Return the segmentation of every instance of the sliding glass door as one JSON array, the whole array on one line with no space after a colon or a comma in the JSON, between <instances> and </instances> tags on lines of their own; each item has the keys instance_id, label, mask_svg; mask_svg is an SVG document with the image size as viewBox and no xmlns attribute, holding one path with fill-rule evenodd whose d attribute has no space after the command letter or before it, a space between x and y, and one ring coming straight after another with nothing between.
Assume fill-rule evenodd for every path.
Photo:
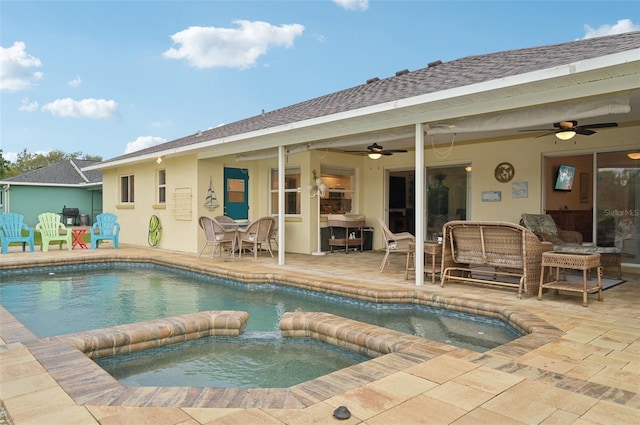
<instances>
[{"instance_id":1,"label":"sliding glass door","mask_svg":"<svg viewBox=\"0 0 640 425\"><path fill-rule=\"evenodd\" d=\"M640 159L632 159L634 153L630 151L622 151L618 152L596 153L596 197L595 201L596 217L596 245L601 246L614 246L620 248L622 255L622 262L629 264L640 264L640 239L637 234L640 227Z\"/></svg>"}]
</instances>

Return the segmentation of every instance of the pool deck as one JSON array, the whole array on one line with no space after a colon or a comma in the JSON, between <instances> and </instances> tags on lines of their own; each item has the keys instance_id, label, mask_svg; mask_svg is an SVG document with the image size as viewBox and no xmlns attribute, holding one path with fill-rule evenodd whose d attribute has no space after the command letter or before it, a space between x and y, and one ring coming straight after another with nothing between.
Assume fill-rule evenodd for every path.
<instances>
[{"instance_id":1,"label":"pool deck","mask_svg":"<svg viewBox=\"0 0 640 425\"><path fill-rule=\"evenodd\" d=\"M87 362L87 357L66 341L39 340L4 310L0 311L0 398L6 415L0 414L0 424L194 424L438 424L639 424L640 416L640 269L623 269L625 283L604 291L604 302L590 294L588 307L583 307L581 294L546 294L541 302L531 295L518 300L515 290L451 282L442 287L427 280L420 288L405 278L405 256L395 254L383 273L378 272L382 252L334 253L323 256L287 254L284 267L265 253L258 258L201 257L164 250L121 246L118 251L106 246L101 249L23 253L13 246L9 254L0 255L0 269L64 263L71 261L94 262L116 259L139 261L149 259L195 270L209 270L227 276L272 280L285 279L290 284L335 293L349 293L361 298L379 297L426 300L430 303L503 316L531 333L511 343L481 354L425 340L406 342L402 349L337 373L286 389L192 389L122 388ZM335 408L346 405L352 413L351 419L340 421L331 416Z\"/></svg>"}]
</instances>

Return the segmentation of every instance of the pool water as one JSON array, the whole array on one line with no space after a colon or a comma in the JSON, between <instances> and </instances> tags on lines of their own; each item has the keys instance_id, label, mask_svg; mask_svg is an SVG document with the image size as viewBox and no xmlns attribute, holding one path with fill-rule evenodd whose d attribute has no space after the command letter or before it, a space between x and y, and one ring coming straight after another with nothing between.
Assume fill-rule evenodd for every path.
<instances>
[{"instance_id":1,"label":"pool water","mask_svg":"<svg viewBox=\"0 0 640 425\"><path fill-rule=\"evenodd\" d=\"M98 359L97 363L121 383L128 386L166 386L168 382L173 386L199 387L240 388L286 388L370 359L363 355L306 338L282 338L266 333L249 332L237 338L225 337L210 337L184 343L141 351L136 353Z\"/></svg>"},{"instance_id":2,"label":"pool water","mask_svg":"<svg viewBox=\"0 0 640 425\"><path fill-rule=\"evenodd\" d=\"M3 306L40 338L209 310L238 310L250 313L246 331L277 331L279 322L283 314L288 311L326 312L469 349L482 352L510 341L520 336L515 330L499 320L430 307L398 304L382 305L271 284L247 284L148 264L126 263L108 263L89 267L67 266L25 269L0 273L0 300Z\"/></svg>"}]
</instances>

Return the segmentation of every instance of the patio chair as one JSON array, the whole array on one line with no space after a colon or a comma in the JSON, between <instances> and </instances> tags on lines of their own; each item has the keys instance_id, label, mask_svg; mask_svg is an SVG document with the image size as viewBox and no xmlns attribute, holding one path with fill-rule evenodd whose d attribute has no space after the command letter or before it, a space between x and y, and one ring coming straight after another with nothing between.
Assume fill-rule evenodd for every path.
<instances>
[{"instance_id":1,"label":"patio chair","mask_svg":"<svg viewBox=\"0 0 640 425\"><path fill-rule=\"evenodd\" d=\"M211 259L218 249L221 257L223 249L228 249L233 257L236 249L237 237L237 228L233 228L225 225L214 218L203 216L199 217L199 224L205 233L205 243L199 254L200 257L207 246L212 245Z\"/></svg>"},{"instance_id":2,"label":"patio chair","mask_svg":"<svg viewBox=\"0 0 640 425\"><path fill-rule=\"evenodd\" d=\"M378 218L380 224L383 232L384 243L386 251L380 267L380 272L382 272L388 262L389 256L392 251L399 252L408 252L410 242L415 242L415 236L408 232L393 233L382 219Z\"/></svg>"},{"instance_id":3,"label":"patio chair","mask_svg":"<svg viewBox=\"0 0 640 425\"><path fill-rule=\"evenodd\" d=\"M66 242L68 251L72 249L72 232L62 222L62 215L50 212L46 212L38 215L39 222L35 225L35 230L41 233L41 250L46 253L49 249L49 244L52 242L58 242L60 250L62 247L62 243Z\"/></svg>"},{"instance_id":4,"label":"patio chair","mask_svg":"<svg viewBox=\"0 0 640 425\"><path fill-rule=\"evenodd\" d=\"M26 244L29 244L30 250L32 253L34 250L34 230L24 223L24 217L22 214L14 213L5 213L0 215L0 232L1 252L6 255L10 243L21 243L23 252L26 250ZM27 234L23 236L23 230L27 232Z\"/></svg>"},{"instance_id":5,"label":"patio chair","mask_svg":"<svg viewBox=\"0 0 640 425\"><path fill-rule=\"evenodd\" d=\"M110 213L103 213L96 216L96 220L91 229L91 249L95 249L99 247L100 241L107 240L112 240L114 249L118 249L120 226L117 222L117 215Z\"/></svg>"},{"instance_id":6,"label":"patio chair","mask_svg":"<svg viewBox=\"0 0 640 425\"><path fill-rule=\"evenodd\" d=\"M222 215L218 215L220 216L215 216L213 219L218 223L224 227L236 230L239 228L238 223L232 218L228 216Z\"/></svg>"},{"instance_id":7,"label":"patio chair","mask_svg":"<svg viewBox=\"0 0 640 425\"><path fill-rule=\"evenodd\" d=\"M278 248L278 221L275 217L271 217L273 221L269 234L268 241L269 247L271 251L273 251L272 242L275 243L275 247Z\"/></svg>"},{"instance_id":8,"label":"patio chair","mask_svg":"<svg viewBox=\"0 0 640 425\"><path fill-rule=\"evenodd\" d=\"M269 216L264 216L250 223L246 228L238 230L239 256L242 257L243 247L243 243L250 245L256 259L257 257L258 251L262 249L263 243L267 248L273 258L273 253L269 244L269 239L270 231L274 221L273 217Z\"/></svg>"},{"instance_id":9,"label":"patio chair","mask_svg":"<svg viewBox=\"0 0 640 425\"><path fill-rule=\"evenodd\" d=\"M553 243L554 245L569 244L582 244L583 240L583 237L581 233L576 231L567 231L559 229L551 215L547 214L535 214L523 213L521 216L521 223L522 225L536 234L540 240Z\"/></svg>"}]
</instances>

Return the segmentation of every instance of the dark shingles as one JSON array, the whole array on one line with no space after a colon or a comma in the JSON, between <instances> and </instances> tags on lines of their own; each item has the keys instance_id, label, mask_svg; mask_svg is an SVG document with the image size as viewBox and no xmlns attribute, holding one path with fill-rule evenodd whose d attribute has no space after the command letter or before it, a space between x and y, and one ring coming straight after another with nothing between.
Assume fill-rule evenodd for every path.
<instances>
[{"instance_id":1,"label":"dark shingles","mask_svg":"<svg viewBox=\"0 0 640 425\"><path fill-rule=\"evenodd\" d=\"M98 163L98 161L73 159L69 161L64 161L34 170L3 180L12 183L58 184L61 185L81 185L102 182L102 172L98 171L91 171L85 172L79 171L83 168ZM83 174L86 179L83 178Z\"/></svg>"},{"instance_id":2,"label":"dark shingles","mask_svg":"<svg viewBox=\"0 0 640 425\"><path fill-rule=\"evenodd\" d=\"M246 133L357 109L412 97L499 79L595 58L639 48L640 44L640 31L563 43L466 57L404 74L357 86L322 96L205 131L198 135L191 135L104 161L105 163L187 146L204 141Z\"/></svg>"}]
</instances>

